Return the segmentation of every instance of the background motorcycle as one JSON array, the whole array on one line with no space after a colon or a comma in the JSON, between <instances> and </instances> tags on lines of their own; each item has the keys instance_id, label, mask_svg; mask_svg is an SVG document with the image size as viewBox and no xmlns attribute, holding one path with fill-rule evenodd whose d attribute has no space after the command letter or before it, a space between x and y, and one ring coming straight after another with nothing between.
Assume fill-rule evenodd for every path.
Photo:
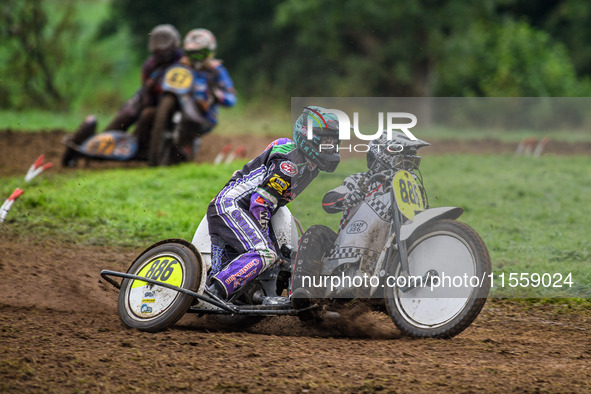
<instances>
[{"instance_id":1,"label":"background motorcycle","mask_svg":"<svg viewBox=\"0 0 591 394\"><path fill-rule=\"evenodd\" d=\"M208 82L199 78L197 73L191 68L179 63L167 69L162 82L162 92L151 131L148 159L149 164L154 166L161 165L169 165L188 160L193 159L193 151L192 140L181 134L184 132L180 122L184 119L194 124L206 124L201 111L205 112L213 100L209 90ZM199 107L193 97L199 97ZM187 140L191 141L188 146L183 146Z\"/></svg>"},{"instance_id":2,"label":"background motorcycle","mask_svg":"<svg viewBox=\"0 0 591 394\"><path fill-rule=\"evenodd\" d=\"M316 321L335 316L335 307L342 308L350 300L362 301L377 311L385 311L404 334L421 337L450 337L458 334L471 324L484 305L490 286L489 274L491 270L490 257L482 240L473 229L455 220L464 210L456 207L429 208L418 168L420 160L415 151L428 143L401 138L399 143L404 146L404 154L395 155L390 169L374 175L367 184L377 181L383 184L382 192L371 195L383 201L391 219L385 222L371 207L371 199L364 200L356 206L347 225L338 235L326 226L311 226L300 238L297 252L291 245L298 243L297 222L286 207L280 208L271 220L271 236L279 253L276 263L238 291L227 301L219 299L205 289L207 272L211 266L210 252L211 248L206 217L200 224L191 243L176 239L162 241L151 246L134 261L126 273L104 270L100 273L108 282L119 288L119 315L124 325L147 331L158 331L172 325L187 312L256 318L281 315L297 315L303 320ZM331 277L346 275L353 278L364 274L377 278L377 285L360 289L349 286L311 288L303 286L304 276ZM450 290L435 286L445 275L476 277L483 279L479 285ZM391 285L387 281L391 277L406 279L403 285ZM123 277L121 285L109 276Z\"/></svg>"},{"instance_id":3,"label":"background motorcycle","mask_svg":"<svg viewBox=\"0 0 591 394\"><path fill-rule=\"evenodd\" d=\"M197 96L209 97L207 84L195 83L195 74L193 70L179 63L170 67L162 74L161 70L153 78L157 86L154 90L160 92L155 116L150 133L147 158L137 156L139 149L137 135L120 130L110 130L94 135L94 128L90 128L81 130L73 136L65 138L63 142L67 147L62 157L62 165L67 166L73 166L80 157L97 160L130 161L148 161L150 165L168 165L191 159L179 147L181 127L180 122L183 116L195 122L204 122L200 112L191 96L198 89Z\"/></svg>"}]
</instances>

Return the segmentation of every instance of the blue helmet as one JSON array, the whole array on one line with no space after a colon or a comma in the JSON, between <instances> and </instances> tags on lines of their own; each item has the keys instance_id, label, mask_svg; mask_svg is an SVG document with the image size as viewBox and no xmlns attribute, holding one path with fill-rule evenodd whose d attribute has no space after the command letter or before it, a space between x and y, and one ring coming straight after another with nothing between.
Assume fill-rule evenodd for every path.
<instances>
[{"instance_id":1,"label":"blue helmet","mask_svg":"<svg viewBox=\"0 0 591 394\"><path fill-rule=\"evenodd\" d=\"M338 147L339 143L339 125L337 116L335 114L328 112L324 108L316 106L310 106L305 108L303 112L298 118L294 126L293 133L293 139L300 150L308 159L317 165L320 170L328 172L334 172L340 161L340 155ZM308 125L310 122L312 126L312 134L308 139Z\"/></svg>"}]
</instances>

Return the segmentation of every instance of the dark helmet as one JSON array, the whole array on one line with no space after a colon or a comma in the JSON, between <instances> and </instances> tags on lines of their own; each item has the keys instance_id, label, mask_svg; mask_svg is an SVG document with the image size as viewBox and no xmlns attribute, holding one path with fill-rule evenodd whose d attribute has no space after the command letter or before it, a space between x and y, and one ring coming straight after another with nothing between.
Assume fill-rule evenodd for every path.
<instances>
[{"instance_id":1,"label":"dark helmet","mask_svg":"<svg viewBox=\"0 0 591 394\"><path fill-rule=\"evenodd\" d=\"M293 138L297 146L304 155L311 161L317 165L320 170L328 172L333 172L337 167L340 161L340 155L338 150L339 138L339 125L337 116L333 113L327 112L324 108L315 106L306 107L295 123L293 131ZM308 125L312 124L312 132L310 138L308 138Z\"/></svg>"},{"instance_id":2,"label":"dark helmet","mask_svg":"<svg viewBox=\"0 0 591 394\"><path fill-rule=\"evenodd\" d=\"M165 52L174 52L180 48L181 37L177 29L173 25L167 24L162 24L154 27L150 33L149 36L148 48L151 53L158 51Z\"/></svg>"},{"instance_id":3,"label":"dark helmet","mask_svg":"<svg viewBox=\"0 0 591 394\"><path fill-rule=\"evenodd\" d=\"M391 153L384 149L388 144L389 140L383 135L376 139L372 140L369 145L369 149L366 156L368 169L376 171L376 172L387 169L392 167L391 163L392 159Z\"/></svg>"},{"instance_id":4,"label":"dark helmet","mask_svg":"<svg viewBox=\"0 0 591 394\"><path fill-rule=\"evenodd\" d=\"M378 172L397 168L409 170L418 169L421 158L415 154L420 147L431 145L423 140L412 141L406 136L401 134L389 139L383 134L379 137L371 141L369 145L369 149L367 153L367 165L369 169Z\"/></svg>"}]
</instances>

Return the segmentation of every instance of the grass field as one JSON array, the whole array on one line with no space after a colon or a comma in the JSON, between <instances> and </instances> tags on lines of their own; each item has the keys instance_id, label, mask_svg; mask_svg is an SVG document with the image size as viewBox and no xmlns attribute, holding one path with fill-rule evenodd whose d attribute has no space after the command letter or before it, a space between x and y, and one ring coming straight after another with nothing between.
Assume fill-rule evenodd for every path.
<instances>
[{"instance_id":1,"label":"grass field","mask_svg":"<svg viewBox=\"0 0 591 394\"><path fill-rule=\"evenodd\" d=\"M221 108L220 115L220 123L215 130L216 134L225 135L260 135L283 136L290 130L290 115L288 111L278 109L273 106L268 106L262 102L246 103L240 100L235 108ZM79 110L66 113L54 112L47 112L35 110L31 111L9 111L0 109L0 130L10 129L22 132L34 132L54 130L62 130L73 133L86 116L92 113L97 116L99 130L116 115L117 110L103 110L99 108L94 110ZM116 107L123 104L123 99ZM266 116L259 116L262 112Z\"/></svg>"},{"instance_id":2,"label":"grass field","mask_svg":"<svg viewBox=\"0 0 591 394\"><path fill-rule=\"evenodd\" d=\"M496 273L572 273L573 285L566 288L551 289L550 296L564 296L591 297L591 266L589 232L591 225L591 206L587 203L591 192L591 164L587 157L566 157L546 156L536 159L526 157L504 156L443 155L426 158L421 165L431 206L461 206L465 212L459 219L478 231L488 246ZM11 210L3 230L36 237L51 237L74 243L130 246L147 245L163 238L178 237L190 240L211 199L230 177L237 165L215 166L204 164L164 168L120 169L98 172L81 171L67 174L43 175L33 182ZM320 201L327 190L338 185L346 175L363 169L364 161L351 160L342 163L336 173L321 175L292 205L293 212L303 223L305 228L314 224L325 224L336 229L340 215L328 215L320 208ZM547 296L549 292L532 289L511 288L497 295L530 297ZM2 179L0 193L7 196L16 187L24 187L20 177Z\"/></svg>"}]
</instances>

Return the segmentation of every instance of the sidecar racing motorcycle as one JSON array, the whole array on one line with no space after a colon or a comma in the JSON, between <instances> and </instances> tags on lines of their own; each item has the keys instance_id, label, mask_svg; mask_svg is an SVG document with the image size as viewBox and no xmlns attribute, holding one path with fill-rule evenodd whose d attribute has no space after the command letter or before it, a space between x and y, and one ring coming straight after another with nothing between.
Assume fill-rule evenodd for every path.
<instances>
[{"instance_id":1,"label":"sidecar racing motorcycle","mask_svg":"<svg viewBox=\"0 0 591 394\"><path fill-rule=\"evenodd\" d=\"M464 211L458 207L429 207L419 168L420 158L416 151L429 143L400 137L397 143L404 147L403 151L394 155L388 168L375 173L368 182L378 182L383 186L352 208L348 221L337 234L326 226L314 225L304 232L287 207L280 208L271 218L270 231L279 257L273 265L226 300L220 299L208 291L206 285L208 271L211 265L211 247L206 218L200 223L191 242L179 239L163 240L151 246L138 256L126 272L103 270L100 274L106 281L120 289L118 304L119 317L125 326L151 332L162 330L173 325L187 312L202 315L220 315L242 321L246 318L253 322L268 316L292 315L313 323L334 316L353 300L366 303L374 310L387 313L401 332L409 336L447 338L457 335L468 327L478 315L486 301L490 287L491 262L486 246L478 234L467 225L456 220ZM371 278L371 286L356 287L355 278ZM331 286L316 286L316 278L325 280ZM471 278L463 284L456 283L456 278ZM332 278L354 278L337 283ZM377 200L381 209L375 209Z\"/></svg>"},{"instance_id":2,"label":"sidecar racing motorcycle","mask_svg":"<svg viewBox=\"0 0 591 394\"><path fill-rule=\"evenodd\" d=\"M182 64L178 63L170 66L159 80L160 92L155 115L146 147L142 148L148 153L140 156L138 136L121 130L109 130L95 135L93 128L83 130L75 135L66 137L62 142L67 146L62 156L62 165L72 167L76 165L78 159L83 158L90 160L134 161L146 161L153 166L166 166L193 159L193 153L187 155L187 151L193 152L193 147L183 147L180 123L184 117L196 123L204 122L203 117L195 102L191 97L195 90L200 90L195 94L212 99L207 84L196 80L197 76L194 70Z\"/></svg>"}]
</instances>

